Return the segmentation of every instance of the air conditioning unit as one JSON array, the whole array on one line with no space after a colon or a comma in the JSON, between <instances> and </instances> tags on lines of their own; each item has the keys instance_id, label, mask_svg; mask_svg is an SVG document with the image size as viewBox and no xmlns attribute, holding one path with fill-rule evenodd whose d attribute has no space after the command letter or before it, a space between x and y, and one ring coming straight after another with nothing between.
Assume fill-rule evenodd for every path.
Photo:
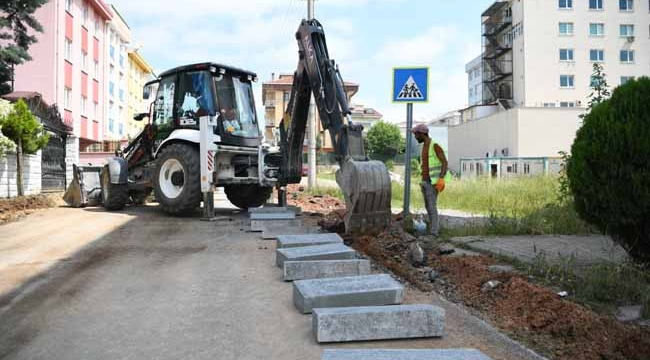
<instances>
[{"instance_id":1,"label":"air conditioning unit","mask_svg":"<svg viewBox=\"0 0 650 360\"><path fill-rule=\"evenodd\" d=\"M627 42L630 43L634 42L635 38L634 36L627 36Z\"/></svg>"}]
</instances>

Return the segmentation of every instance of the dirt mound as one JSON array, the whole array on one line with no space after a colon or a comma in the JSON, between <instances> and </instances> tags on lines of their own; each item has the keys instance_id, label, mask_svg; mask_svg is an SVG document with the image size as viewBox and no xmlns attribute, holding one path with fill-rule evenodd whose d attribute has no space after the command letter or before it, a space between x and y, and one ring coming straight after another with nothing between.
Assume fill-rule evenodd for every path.
<instances>
[{"instance_id":1,"label":"dirt mound","mask_svg":"<svg viewBox=\"0 0 650 360\"><path fill-rule=\"evenodd\" d=\"M567 299L563 299L550 289L530 282L526 277L516 272L495 273L488 270L488 266L497 264L497 260L486 255L453 257L442 255L437 251L440 244L423 242L403 230L402 216L395 215L392 228L375 234L353 234L350 239L351 246L423 291L436 291L452 301L463 304L477 311L479 316L511 336L550 358L567 360L608 359L635 360L650 359L650 329L617 322L612 316L599 314ZM337 210L324 215L318 224L327 230L343 233L342 219L345 210ZM413 265L410 248L414 242L421 243L425 249L425 260L423 264ZM492 279L501 283L492 290L484 290L484 284ZM431 269L440 275L434 280L430 280Z\"/></svg>"},{"instance_id":2,"label":"dirt mound","mask_svg":"<svg viewBox=\"0 0 650 360\"><path fill-rule=\"evenodd\" d=\"M12 221L38 210L63 205L62 193L51 193L49 194L42 194L18 197L6 199L0 199L0 224L3 224Z\"/></svg>"}]
</instances>

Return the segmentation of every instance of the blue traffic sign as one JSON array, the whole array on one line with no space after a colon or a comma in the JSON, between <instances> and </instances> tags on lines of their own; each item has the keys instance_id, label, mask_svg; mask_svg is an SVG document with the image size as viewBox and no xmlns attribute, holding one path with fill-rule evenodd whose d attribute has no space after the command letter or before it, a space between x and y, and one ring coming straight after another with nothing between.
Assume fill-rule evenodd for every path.
<instances>
[{"instance_id":1,"label":"blue traffic sign","mask_svg":"<svg viewBox=\"0 0 650 360\"><path fill-rule=\"evenodd\" d=\"M428 102L428 81L429 67L416 67L410 68L402 67L402 68L393 68L393 102L403 102L407 103L418 102Z\"/></svg>"}]
</instances>

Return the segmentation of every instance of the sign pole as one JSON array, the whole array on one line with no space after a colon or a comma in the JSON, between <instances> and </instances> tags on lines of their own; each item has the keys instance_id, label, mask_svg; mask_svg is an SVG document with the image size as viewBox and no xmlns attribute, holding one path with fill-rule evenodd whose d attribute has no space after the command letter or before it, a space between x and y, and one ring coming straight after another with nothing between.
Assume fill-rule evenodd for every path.
<instances>
[{"instance_id":1,"label":"sign pole","mask_svg":"<svg viewBox=\"0 0 650 360\"><path fill-rule=\"evenodd\" d=\"M405 183L404 191L403 216L406 217L409 213L410 198L411 180L411 155L412 137L410 132L412 128L413 116L413 103L409 102L406 108L407 109L406 116L406 132L405 167L405 176L404 185Z\"/></svg>"}]
</instances>

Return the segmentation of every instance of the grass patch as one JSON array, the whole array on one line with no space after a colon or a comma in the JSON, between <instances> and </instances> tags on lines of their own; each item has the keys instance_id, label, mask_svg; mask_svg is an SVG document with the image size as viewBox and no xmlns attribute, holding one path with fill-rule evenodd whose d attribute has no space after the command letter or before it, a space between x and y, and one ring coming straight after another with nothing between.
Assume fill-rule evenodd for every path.
<instances>
[{"instance_id":1,"label":"grass patch","mask_svg":"<svg viewBox=\"0 0 650 360\"><path fill-rule=\"evenodd\" d=\"M306 193L311 196L322 196L326 195L334 197L339 199L344 200L343 194L340 188L322 187L318 187L308 190L306 190Z\"/></svg>"}]
</instances>

